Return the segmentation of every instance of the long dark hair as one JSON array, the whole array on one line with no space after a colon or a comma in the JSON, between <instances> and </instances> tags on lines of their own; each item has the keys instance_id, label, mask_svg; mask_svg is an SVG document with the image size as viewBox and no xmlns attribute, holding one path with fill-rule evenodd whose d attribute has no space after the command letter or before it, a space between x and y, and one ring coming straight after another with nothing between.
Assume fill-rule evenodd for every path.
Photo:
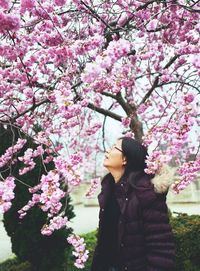
<instances>
[{"instance_id":1,"label":"long dark hair","mask_svg":"<svg viewBox=\"0 0 200 271\"><path fill-rule=\"evenodd\" d=\"M134 179L134 182L137 182L137 180L140 176L145 174L145 171L144 171L147 166L146 161L148 153L147 148L144 146L138 141L132 138L128 137L121 137L122 143L122 150L123 154L126 158L127 162L125 169L124 176L132 176L131 179Z\"/></svg>"}]
</instances>

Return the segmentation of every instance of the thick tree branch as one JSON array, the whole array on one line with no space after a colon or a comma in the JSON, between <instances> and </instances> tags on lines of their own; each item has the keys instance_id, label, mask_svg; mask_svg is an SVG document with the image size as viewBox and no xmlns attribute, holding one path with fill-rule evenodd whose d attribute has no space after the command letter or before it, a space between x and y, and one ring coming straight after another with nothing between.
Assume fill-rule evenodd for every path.
<instances>
[{"instance_id":1,"label":"thick tree branch","mask_svg":"<svg viewBox=\"0 0 200 271\"><path fill-rule=\"evenodd\" d=\"M157 76L154 81L154 82L152 86L143 98L141 102L139 103L138 108L141 104L145 103L145 101L149 98L152 93L154 89L158 87L159 77L160 76Z\"/></svg>"},{"instance_id":2,"label":"thick tree branch","mask_svg":"<svg viewBox=\"0 0 200 271\"><path fill-rule=\"evenodd\" d=\"M116 100L116 95L111 93L105 92L101 92L102 95L112 98Z\"/></svg>"},{"instance_id":3,"label":"thick tree branch","mask_svg":"<svg viewBox=\"0 0 200 271\"><path fill-rule=\"evenodd\" d=\"M179 56L180 58L180 55L176 55L170 59L168 63L164 66L164 69L166 69L172 65L176 60Z\"/></svg>"},{"instance_id":4,"label":"thick tree branch","mask_svg":"<svg viewBox=\"0 0 200 271\"><path fill-rule=\"evenodd\" d=\"M126 112L127 116L130 116L133 112L135 108L136 107L132 106L124 100L120 92L119 94L118 92L117 96L117 100L118 102L124 110Z\"/></svg>"},{"instance_id":5,"label":"thick tree branch","mask_svg":"<svg viewBox=\"0 0 200 271\"><path fill-rule=\"evenodd\" d=\"M115 95L110 93L104 92L100 93L105 96L110 97L117 101L121 106L127 115L130 115L132 110L131 106L124 100L120 92Z\"/></svg>"},{"instance_id":6,"label":"thick tree branch","mask_svg":"<svg viewBox=\"0 0 200 271\"><path fill-rule=\"evenodd\" d=\"M119 115L108 110L98 107L91 103L89 103L87 107L95 111L104 115L105 116L111 117L112 118L116 120L121 122L122 116Z\"/></svg>"},{"instance_id":7,"label":"thick tree branch","mask_svg":"<svg viewBox=\"0 0 200 271\"><path fill-rule=\"evenodd\" d=\"M161 26L157 28L154 30L145 30L149 33L153 33L158 32L164 29L166 29L170 26L168 25L163 25L165 26Z\"/></svg>"},{"instance_id":8,"label":"thick tree branch","mask_svg":"<svg viewBox=\"0 0 200 271\"><path fill-rule=\"evenodd\" d=\"M115 95L110 93L104 92L102 94L108 97L110 97L117 101L122 108L125 112L127 116L130 116L135 113L136 109L137 108L133 105L131 105L124 100L121 94L121 92L120 92Z\"/></svg>"}]
</instances>

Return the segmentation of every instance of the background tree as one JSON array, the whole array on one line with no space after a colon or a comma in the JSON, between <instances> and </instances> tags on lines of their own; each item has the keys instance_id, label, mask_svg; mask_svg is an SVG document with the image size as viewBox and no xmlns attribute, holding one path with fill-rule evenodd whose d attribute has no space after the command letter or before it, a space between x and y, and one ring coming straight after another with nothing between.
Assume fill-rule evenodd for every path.
<instances>
[{"instance_id":1,"label":"background tree","mask_svg":"<svg viewBox=\"0 0 200 271\"><path fill-rule=\"evenodd\" d=\"M11 164L9 169L5 170L2 174L5 179L10 173L16 179L21 181L16 182L15 193L16 195L13 201L12 206L9 211L5 213L3 221L6 230L11 239L12 246L12 250L16 255L20 261L29 261L32 265L32 270L42 271L51 270L62 270L62 265L66 257L64 257L66 250L69 246L66 240L67 236L72 233L72 228L62 229L53 233L50 237L48 236L41 235L41 229L48 220L47 215L39 208L33 207L22 221L19 217L18 210L22 208L31 198L31 195L27 189L37 184L42 175L54 168L53 162L50 163L45 167L40 157L36 157L35 162L36 164L33 170L22 176L19 176L19 171L24 164L19 162L13 165ZM11 146L13 140L16 141L21 136L25 138L23 134L19 135L18 130L14 128L10 129L5 129L1 126L0 136L1 142L0 154L4 153L7 147ZM61 201L65 207L64 201L66 201L66 207L63 214L67 216L69 220L74 217L73 208L70 202L70 196ZM27 138L27 142L18 155L19 156L26 150L29 148L36 149L37 145L33 143L31 138Z\"/></svg>"}]
</instances>

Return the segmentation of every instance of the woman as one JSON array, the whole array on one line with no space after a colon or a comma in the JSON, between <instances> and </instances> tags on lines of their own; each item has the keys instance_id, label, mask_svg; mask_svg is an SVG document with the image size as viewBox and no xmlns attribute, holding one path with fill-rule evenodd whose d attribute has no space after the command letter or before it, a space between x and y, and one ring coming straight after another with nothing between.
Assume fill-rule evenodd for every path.
<instances>
[{"instance_id":1,"label":"woman","mask_svg":"<svg viewBox=\"0 0 200 271\"><path fill-rule=\"evenodd\" d=\"M166 203L166 196L168 188L160 193L153 181L153 176L145 174L144 169L147 167L145 162L147 154L146 148L132 138L124 137L119 139L116 143L110 150L106 152L104 163L109 172L102 181L102 190L98 197L100 206L99 219L99 228L96 248L94 254L91 271L121 271L125 270L130 271L173 271L175 251L171 227L169 224L168 211ZM166 187L166 182L164 185L159 187Z\"/></svg>"}]
</instances>

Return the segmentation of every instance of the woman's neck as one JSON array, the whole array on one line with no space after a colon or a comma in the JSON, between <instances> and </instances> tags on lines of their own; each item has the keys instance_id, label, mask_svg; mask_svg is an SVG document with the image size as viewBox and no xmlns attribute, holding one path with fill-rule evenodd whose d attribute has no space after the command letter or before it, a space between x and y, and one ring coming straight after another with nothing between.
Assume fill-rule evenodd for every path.
<instances>
[{"instance_id":1,"label":"woman's neck","mask_svg":"<svg viewBox=\"0 0 200 271\"><path fill-rule=\"evenodd\" d=\"M124 173L125 170L123 169L115 170L117 169L109 169L110 172L114 179L115 183L119 182L119 181Z\"/></svg>"}]
</instances>

